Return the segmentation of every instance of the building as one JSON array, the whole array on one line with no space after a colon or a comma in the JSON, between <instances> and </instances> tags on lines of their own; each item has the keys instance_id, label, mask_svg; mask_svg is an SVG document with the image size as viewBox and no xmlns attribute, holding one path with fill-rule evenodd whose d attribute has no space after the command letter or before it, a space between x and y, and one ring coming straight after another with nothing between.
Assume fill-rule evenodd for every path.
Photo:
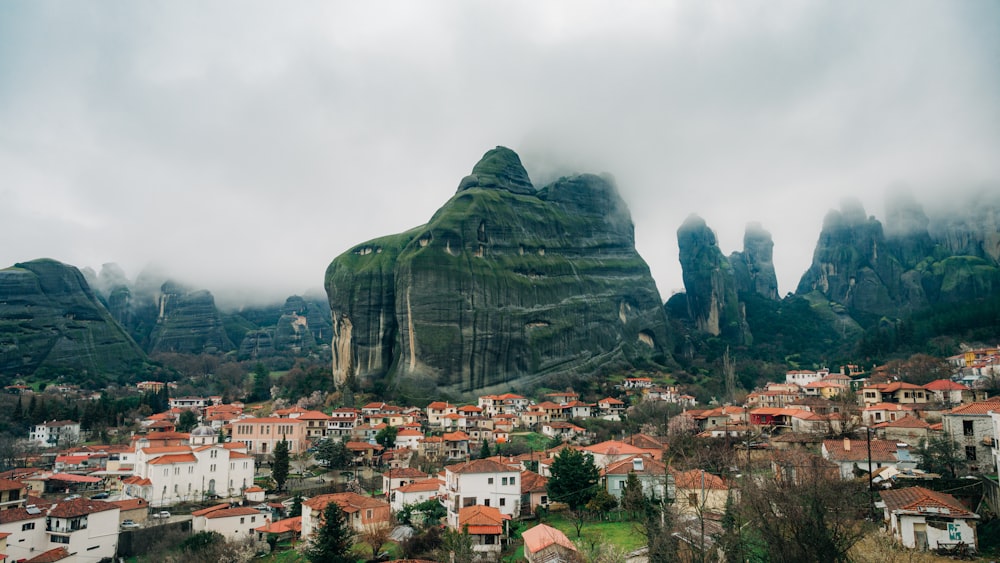
<instances>
[{"instance_id":1,"label":"building","mask_svg":"<svg viewBox=\"0 0 1000 563\"><path fill-rule=\"evenodd\" d=\"M947 436L958 444L960 453L967 462L971 471L978 472L991 472L994 468L992 447L993 443L993 424L989 411L1000 411L1000 398L994 398L989 400L966 404L955 408L942 415L943 429Z\"/></svg>"},{"instance_id":2,"label":"building","mask_svg":"<svg viewBox=\"0 0 1000 563\"><path fill-rule=\"evenodd\" d=\"M30 431L29 440L44 448L55 447L67 447L74 446L80 440L81 428L78 422L67 420L49 421L33 426Z\"/></svg>"},{"instance_id":3,"label":"building","mask_svg":"<svg viewBox=\"0 0 1000 563\"><path fill-rule=\"evenodd\" d=\"M123 494L128 498L143 498L153 507L168 506L180 502L193 501L216 497L240 497L245 489L253 485L255 465L252 456L243 452L240 444L213 444L198 446L176 446L145 448L137 452L133 476L123 480Z\"/></svg>"},{"instance_id":4,"label":"building","mask_svg":"<svg viewBox=\"0 0 1000 563\"><path fill-rule=\"evenodd\" d=\"M307 431L307 422L299 419L268 417L262 418L247 418L238 420L233 423L232 441L246 444L248 454L271 455L277 443L284 441L288 442L290 454L302 454L309 446Z\"/></svg>"},{"instance_id":5,"label":"building","mask_svg":"<svg viewBox=\"0 0 1000 563\"><path fill-rule=\"evenodd\" d=\"M192 529L195 533L204 532L215 532L220 534L230 541L237 541L248 538L254 537L256 528L266 524L267 520L266 516L254 507L238 507L230 508L228 504L224 504L192 512Z\"/></svg>"},{"instance_id":6,"label":"building","mask_svg":"<svg viewBox=\"0 0 1000 563\"><path fill-rule=\"evenodd\" d=\"M388 502L351 492L319 495L306 500L302 504L302 538L309 538L315 529L321 525L322 515L329 503L334 502L344 511L347 523L357 532L362 532L366 526L387 524L391 523L391 510Z\"/></svg>"},{"instance_id":7,"label":"building","mask_svg":"<svg viewBox=\"0 0 1000 563\"><path fill-rule=\"evenodd\" d=\"M389 495L390 504L393 512L397 512L403 509L407 505L411 505L418 504L437 497L439 490L443 487L444 482L436 478L427 478L429 479L419 480L394 488Z\"/></svg>"},{"instance_id":8,"label":"building","mask_svg":"<svg viewBox=\"0 0 1000 563\"><path fill-rule=\"evenodd\" d=\"M33 504L0 512L0 533L9 533L7 554L13 561L32 559L47 551L65 548L68 553L77 554L75 561L97 562L102 559L115 557L118 545L119 525L119 508L111 503L86 499L78 499L69 501L61 501L55 504Z\"/></svg>"},{"instance_id":9,"label":"building","mask_svg":"<svg viewBox=\"0 0 1000 563\"><path fill-rule=\"evenodd\" d=\"M853 479L859 471L868 474L869 462L873 472L883 467L892 467L901 471L915 468L916 462L909 455L907 445L891 441L875 439L867 440L853 440L845 438L841 440L824 440L821 449L823 458L832 461L838 465L842 479ZM871 455L869 459L868 453L870 448Z\"/></svg>"},{"instance_id":10,"label":"building","mask_svg":"<svg viewBox=\"0 0 1000 563\"><path fill-rule=\"evenodd\" d=\"M634 474L641 485L645 496L660 499L673 499L676 495L674 480L674 475L670 475L665 464L645 455L635 455L612 463L601 471L607 491L621 501L625 485L630 474Z\"/></svg>"},{"instance_id":11,"label":"building","mask_svg":"<svg viewBox=\"0 0 1000 563\"><path fill-rule=\"evenodd\" d=\"M888 527L894 538L901 542L905 547L924 550L942 547L952 547L959 542L965 542L974 552L977 548L976 525L979 515L969 510L950 495L916 486L880 492L885 505L884 514Z\"/></svg>"},{"instance_id":12,"label":"building","mask_svg":"<svg viewBox=\"0 0 1000 563\"><path fill-rule=\"evenodd\" d=\"M494 507L478 505L463 507L458 514L458 524L455 528L471 536L474 551L480 553L500 553L507 533L507 523L512 517Z\"/></svg>"},{"instance_id":13,"label":"building","mask_svg":"<svg viewBox=\"0 0 1000 563\"><path fill-rule=\"evenodd\" d=\"M723 478L699 469L674 473L674 484L676 493L676 501L674 505L679 515L683 516L709 513L718 514L724 513L727 499L730 493L730 488Z\"/></svg>"},{"instance_id":14,"label":"building","mask_svg":"<svg viewBox=\"0 0 1000 563\"><path fill-rule=\"evenodd\" d=\"M539 524L522 533L522 538L524 542L524 555L528 563L570 563L578 560L577 548L564 533L557 529L544 524Z\"/></svg>"},{"instance_id":15,"label":"building","mask_svg":"<svg viewBox=\"0 0 1000 563\"><path fill-rule=\"evenodd\" d=\"M521 494L520 469L488 459L481 459L445 467L445 486L441 494L448 510L447 521L450 527L458 529L458 515L462 508L477 505L495 508L509 516L519 515Z\"/></svg>"}]
</instances>

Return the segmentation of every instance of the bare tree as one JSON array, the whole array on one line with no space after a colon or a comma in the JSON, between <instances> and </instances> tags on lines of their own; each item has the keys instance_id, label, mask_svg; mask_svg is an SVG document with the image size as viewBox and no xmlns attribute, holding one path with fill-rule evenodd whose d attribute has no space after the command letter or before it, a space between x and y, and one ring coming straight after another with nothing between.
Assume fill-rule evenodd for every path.
<instances>
[{"instance_id":1,"label":"bare tree","mask_svg":"<svg viewBox=\"0 0 1000 563\"><path fill-rule=\"evenodd\" d=\"M359 535L360 542L365 544L371 548L373 560L377 558L383 546L390 541L393 528L391 524L387 522L382 522L378 523L370 523L364 526Z\"/></svg>"}]
</instances>

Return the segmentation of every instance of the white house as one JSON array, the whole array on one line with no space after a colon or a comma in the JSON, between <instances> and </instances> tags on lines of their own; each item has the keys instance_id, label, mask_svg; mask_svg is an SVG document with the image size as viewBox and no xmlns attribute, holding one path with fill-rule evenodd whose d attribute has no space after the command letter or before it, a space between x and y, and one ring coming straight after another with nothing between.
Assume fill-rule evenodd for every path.
<instances>
[{"instance_id":1,"label":"white house","mask_svg":"<svg viewBox=\"0 0 1000 563\"><path fill-rule=\"evenodd\" d=\"M441 494L448 510L447 522L450 527L458 530L459 513L462 508L477 505L496 508L502 513L512 517L518 515L521 495L521 490L519 481L520 469L488 459L480 459L445 467L445 484Z\"/></svg>"},{"instance_id":2,"label":"white house","mask_svg":"<svg viewBox=\"0 0 1000 563\"><path fill-rule=\"evenodd\" d=\"M265 515L255 508L249 507L239 507L231 508L227 505L221 505L223 509L218 506L205 509L192 513L193 520L192 528L195 533L202 532L216 532L222 535L229 541L239 541L247 538L254 537L255 529L267 523Z\"/></svg>"},{"instance_id":3,"label":"white house","mask_svg":"<svg viewBox=\"0 0 1000 563\"><path fill-rule=\"evenodd\" d=\"M407 505L419 504L420 503L436 497L443 486L444 482L436 478L433 478L416 481L393 489L390 495L390 504L393 512L397 512L403 509Z\"/></svg>"},{"instance_id":4,"label":"white house","mask_svg":"<svg viewBox=\"0 0 1000 563\"><path fill-rule=\"evenodd\" d=\"M885 504L885 518L892 535L906 547L923 550L954 546L957 542L965 542L974 552L977 548L975 527L980 515L968 510L951 495L915 486L905 488L883 491L881 497Z\"/></svg>"},{"instance_id":5,"label":"white house","mask_svg":"<svg viewBox=\"0 0 1000 563\"><path fill-rule=\"evenodd\" d=\"M865 440L851 440L846 438L842 440L824 440L821 450L823 458L837 463L842 479L854 479L856 470L867 473L869 466L869 443ZM909 456L909 451L905 444L885 440L874 439L870 441L870 463L872 471L885 467L893 467L900 470L916 468L916 461Z\"/></svg>"},{"instance_id":6,"label":"white house","mask_svg":"<svg viewBox=\"0 0 1000 563\"><path fill-rule=\"evenodd\" d=\"M5 554L13 561L30 559L50 550L66 548L68 552L77 554L73 561L96 562L106 558L113 558L117 551L119 528L119 507L110 503L85 499L77 499L70 501L61 501L55 504L31 505L0 511L0 533L10 534L7 538L8 545Z\"/></svg>"},{"instance_id":7,"label":"white house","mask_svg":"<svg viewBox=\"0 0 1000 563\"><path fill-rule=\"evenodd\" d=\"M36 443L42 447L72 446L79 441L81 428L78 422L68 420L54 421L44 422L34 426L30 429L29 440Z\"/></svg>"},{"instance_id":8,"label":"white house","mask_svg":"<svg viewBox=\"0 0 1000 563\"><path fill-rule=\"evenodd\" d=\"M219 444L215 443L199 446L171 446L144 448L137 451L133 477L123 481L125 497L143 498L152 506L168 506L179 502L199 500L211 496L232 497L241 496L243 491L254 484L254 458L243 451L240 443Z\"/></svg>"}]
</instances>

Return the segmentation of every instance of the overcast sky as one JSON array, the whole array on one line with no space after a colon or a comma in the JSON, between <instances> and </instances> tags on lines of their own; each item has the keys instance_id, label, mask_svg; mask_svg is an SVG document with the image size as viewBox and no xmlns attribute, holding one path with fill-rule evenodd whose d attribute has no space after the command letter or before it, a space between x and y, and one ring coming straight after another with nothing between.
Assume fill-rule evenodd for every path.
<instances>
[{"instance_id":1,"label":"overcast sky","mask_svg":"<svg viewBox=\"0 0 1000 563\"><path fill-rule=\"evenodd\" d=\"M280 298L321 286L325 268L336 255L363 241L426 223L486 150L501 144L517 151L537 186L568 172L610 172L632 211L639 251L649 264L664 300L682 286L675 230L690 213L698 213L716 231L725 254L741 249L745 223L756 220L773 233L780 293L792 292L809 263L824 215L847 195L861 198L869 214L883 217L882 194L888 186L909 185L925 203L965 189L1000 187L1000 3L991 1L811 2L806 1L568 2L38 2L0 2L0 267L44 256L96 270L105 262L118 262L131 278L154 262L183 281L221 293L237 290Z\"/></svg>"}]
</instances>

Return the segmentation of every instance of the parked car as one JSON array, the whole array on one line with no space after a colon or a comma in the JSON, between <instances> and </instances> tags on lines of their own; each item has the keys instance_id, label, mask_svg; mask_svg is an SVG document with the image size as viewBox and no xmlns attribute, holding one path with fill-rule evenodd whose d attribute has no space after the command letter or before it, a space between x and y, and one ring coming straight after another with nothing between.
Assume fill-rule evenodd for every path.
<instances>
[{"instance_id":1,"label":"parked car","mask_svg":"<svg viewBox=\"0 0 1000 563\"><path fill-rule=\"evenodd\" d=\"M68 501L79 499L81 498L81 495L77 494L67 496L67 497L63 500Z\"/></svg>"},{"instance_id":2,"label":"parked car","mask_svg":"<svg viewBox=\"0 0 1000 563\"><path fill-rule=\"evenodd\" d=\"M160 511L158 512L153 514L152 516L153 518L164 519L168 519L171 517L171 513L168 511Z\"/></svg>"},{"instance_id":3,"label":"parked car","mask_svg":"<svg viewBox=\"0 0 1000 563\"><path fill-rule=\"evenodd\" d=\"M125 529L130 529L139 528L140 524L137 523L130 519L127 519L122 522L120 526Z\"/></svg>"},{"instance_id":4,"label":"parked car","mask_svg":"<svg viewBox=\"0 0 1000 563\"><path fill-rule=\"evenodd\" d=\"M107 499L111 496L108 492L101 492L89 497L92 499L100 500Z\"/></svg>"}]
</instances>

